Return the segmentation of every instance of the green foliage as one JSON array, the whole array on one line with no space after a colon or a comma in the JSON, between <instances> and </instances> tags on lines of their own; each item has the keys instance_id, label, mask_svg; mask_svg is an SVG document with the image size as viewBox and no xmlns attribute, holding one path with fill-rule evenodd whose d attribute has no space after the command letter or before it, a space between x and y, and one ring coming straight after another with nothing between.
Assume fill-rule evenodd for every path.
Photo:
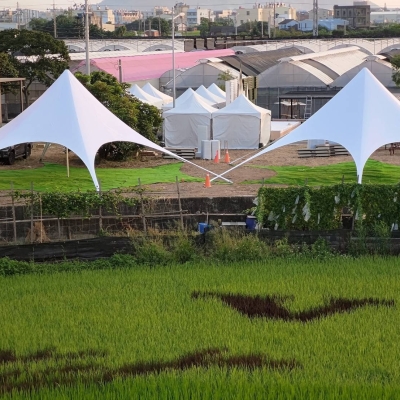
<instances>
[{"instance_id":1,"label":"green foliage","mask_svg":"<svg viewBox=\"0 0 400 400\"><path fill-rule=\"evenodd\" d=\"M2 398L15 400L108 399L239 399L331 399L394 399L398 398L400 373L398 366L400 333L398 328L400 292L398 257L335 258L328 263L317 260L265 258L256 262L229 263L216 265L208 261L191 265L152 268L135 266L134 260L115 255L112 260L101 260L95 263L74 262L75 272L7 277L0 277L1 350L10 349L21 358L41 349L54 348L64 356L52 360L22 361L13 367L5 362L0 362L0 375L9 381L22 370L21 379L14 382L35 382L39 374L47 373L44 386L26 390L23 386ZM259 296L286 295L285 306L292 312L317 307L330 297L395 299L396 307L366 307L317 319L309 323L287 322L265 318L248 318L217 299L190 299L193 290ZM190 368L182 372L172 370L132 377L127 376L105 383L93 378L101 368L120 367L139 362L169 362L180 356L204 348L226 348L229 355L260 354L272 359L295 359L302 367L291 370L275 370L267 368L229 369L218 366ZM89 357L62 363L69 354L94 349ZM59 377L53 369L63 369L69 373L69 384L59 385ZM69 263L55 263L46 267L61 270ZM112 263L122 267L105 269Z\"/></svg>"},{"instance_id":2,"label":"green foliage","mask_svg":"<svg viewBox=\"0 0 400 400\"><path fill-rule=\"evenodd\" d=\"M37 213L41 209L43 214L52 215L58 218L66 218L75 215L80 215L89 217L94 213L98 212L99 207L101 207L118 215L118 205L125 204L132 206L138 204L139 200L138 198L123 196L121 190L114 191L102 192L101 195L97 192L47 192L43 193L33 192L26 192L14 191L14 197L18 200L24 200L26 204L35 208ZM142 191L139 189L131 189L131 192L137 194Z\"/></svg>"},{"instance_id":3,"label":"green foliage","mask_svg":"<svg viewBox=\"0 0 400 400\"><path fill-rule=\"evenodd\" d=\"M343 184L342 185L324 186L317 188L305 186L301 187L275 188L264 187L260 189L258 194L259 202L256 214L258 220L265 227L271 229L320 230L341 228L341 213L344 208L348 209L354 216L356 226L365 225L368 232L376 231L378 225L382 229L383 224L390 229L394 224L398 224L400 220L400 186Z\"/></svg>"},{"instance_id":4,"label":"green foliage","mask_svg":"<svg viewBox=\"0 0 400 400\"><path fill-rule=\"evenodd\" d=\"M89 76L79 73L75 73L77 78L97 99L126 124L137 131L152 142L157 142L157 133L161 127L162 123L162 119L160 111L155 107L145 103L130 95L127 91L129 85L125 83L119 83L117 79L113 76L104 72L95 71ZM125 160L141 147L135 143L131 142L114 142L103 145L98 152L102 159Z\"/></svg>"},{"instance_id":5,"label":"green foliage","mask_svg":"<svg viewBox=\"0 0 400 400\"><path fill-rule=\"evenodd\" d=\"M400 86L400 55L395 55L394 57L390 59L390 63L392 64L393 73L392 74L392 79L396 86Z\"/></svg>"},{"instance_id":6,"label":"green foliage","mask_svg":"<svg viewBox=\"0 0 400 400\"><path fill-rule=\"evenodd\" d=\"M0 77L5 78L9 78L18 77L18 71L15 67L12 57L8 54L4 52L5 53L0 53ZM0 87L1 89L1 94L12 91L13 93L15 90L15 84L11 83L2 83ZM18 85L19 87L19 82Z\"/></svg>"},{"instance_id":7,"label":"green foliage","mask_svg":"<svg viewBox=\"0 0 400 400\"><path fill-rule=\"evenodd\" d=\"M25 101L28 105L29 88L33 81L37 81L49 87L68 66L69 56L67 48L64 42L54 39L50 34L36 31L20 30L11 29L0 31L0 53L7 53L12 59L12 63L18 72L19 77L26 78L24 89Z\"/></svg>"}]
</instances>

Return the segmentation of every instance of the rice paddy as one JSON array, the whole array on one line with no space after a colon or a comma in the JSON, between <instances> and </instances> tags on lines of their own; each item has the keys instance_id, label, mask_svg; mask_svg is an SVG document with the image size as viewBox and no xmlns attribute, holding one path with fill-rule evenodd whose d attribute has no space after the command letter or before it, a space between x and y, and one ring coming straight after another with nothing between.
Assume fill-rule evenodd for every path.
<instances>
[{"instance_id":1,"label":"rice paddy","mask_svg":"<svg viewBox=\"0 0 400 400\"><path fill-rule=\"evenodd\" d=\"M397 398L400 388L400 332L398 328L400 295L400 269L397 257L365 257L357 259L337 256L324 260L275 258L262 261L222 264L201 261L171 266L141 266L127 262L119 268L98 270L80 270L76 264L75 271L0 277L0 395L7 399L156 399L198 398L205 399L359 399Z\"/></svg>"}]
</instances>

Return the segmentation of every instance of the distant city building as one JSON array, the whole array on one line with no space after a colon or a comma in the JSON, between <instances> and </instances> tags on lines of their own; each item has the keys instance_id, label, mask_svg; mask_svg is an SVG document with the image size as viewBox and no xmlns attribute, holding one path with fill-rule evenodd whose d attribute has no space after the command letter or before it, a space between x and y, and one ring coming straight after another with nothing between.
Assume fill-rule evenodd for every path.
<instances>
[{"instance_id":1,"label":"distant city building","mask_svg":"<svg viewBox=\"0 0 400 400\"><path fill-rule=\"evenodd\" d=\"M329 19L324 19L318 20L318 26L322 27L330 31L334 30L343 29L344 29L344 26L348 26L349 24L348 20L332 18L327 18ZM309 20L297 21L297 27L293 25L293 28L303 32L308 32L313 31L314 24L312 19L307 19Z\"/></svg>"},{"instance_id":2,"label":"distant city building","mask_svg":"<svg viewBox=\"0 0 400 400\"><path fill-rule=\"evenodd\" d=\"M309 12L307 11L301 10L303 11L297 11L296 14L296 20L298 21L307 20L305 19L310 19Z\"/></svg>"},{"instance_id":3,"label":"distant city building","mask_svg":"<svg viewBox=\"0 0 400 400\"><path fill-rule=\"evenodd\" d=\"M140 11L135 11L119 10L115 10L114 12L115 24L125 24L129 23L142 19L142 15Z\"/></svg>"},{"instance_id":4,"label":"distant city building","mask_svg":"<svg viewBox=\"0 0 400 400\"><path fill-rule=\"evenodd\" d=\"M191 27L199 25L201 22L201 18L206 18L212 20L210 21L214 20L214 16L213 12L209 9L199 8L191 8L187 10L186 14L187 26Z\"/></svg>"},{"instance_id":5,"label":"distant city building","mask_svg":"<svg viewBox=\"0 0 400 400\"><path fill-rule=\"evenodd\" d=\"M334 15L333 9L318 8L318 14L317 12L318 18L318 20L333 18L334 17L333 13ZM314 15L314 11L312 10L311 9L308 13L309 15L309 19L311 19L313 20Z\"/></svg>"},{"instance_id":6,"label":"distant city building","mask_svg":"<svg viewBox=\"0 0 400 400\"><path fill-rule=\"evenodd\" d=\"M400 23L400 11L381 11L377 12L371 12L370 17L371 23L374 24L385 24Z\"/></svg>"},{"instance_id":7,"label":"distant city building","mask_svg":"<svg viewBox=\"0 0 400 400\"><path fill-rule=\"evenodd\" d=\"M260 21L268 22L271 18L271 21L275 21L275 24L279 23L286 19L296 19L296 10L290 6L286 6L285 3L268 3L265 5L258 5L251 8L244 8L240 7L237 11L236 18L236 25L238 26L243 24L247 22L255 22L253 21L262 22Z\"/></svg>"},{"instance_id":8,"label":"distant city building","mask_svg":"<svg viewBox=\"0 0 400 400\"><path fill-rule=\"evenodd\" d=\"M342 6L334 5L334 18L341 18L346 20L349 22L349 26L353 28L370 28L370 5L364 5Z\"/></svg>"}]
</instances>

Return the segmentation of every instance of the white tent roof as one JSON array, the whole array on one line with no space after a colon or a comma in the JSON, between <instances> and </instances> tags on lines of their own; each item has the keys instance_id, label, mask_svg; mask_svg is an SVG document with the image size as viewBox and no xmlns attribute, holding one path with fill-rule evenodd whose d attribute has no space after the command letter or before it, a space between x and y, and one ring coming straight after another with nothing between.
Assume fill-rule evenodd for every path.
<instances>
[{"instance_id":1,"label":"white tent roof","mask_svg":"<svg viewBox=\"0 0 400 400\"><path fill-rule=\"evenodd\" d=\"M196 93L191 89L188 89L182 96L187 92L191 90L190 95L188 95L185 101L180 103L176 102L176 107L170 110L164 112L164 117L167 117L171 115L182 114L198 114L205 115L211 118L213 113L217 111L217 109L211 106L204 101L202 96L201 96Z\"/></svg>"},{"instance_id":2,"label":"white tent roof","mask_svg":"<svg viewBox=\"0 0 400 400\"><path fill-rule=\"evenodd\" d=\"M215 104L225 103L226 101L226 99L222 97L216 95L207 90L202 84L195 92L201 96Z\"/></svg>"},{"instance_id":3,"label":"white tent roof","mask_svg":"<svg viewBox=\"0 0 400 400\"><path fill-rule=\"evenodd\" d=\"M142 89L136 84L133 84L129 89L129 93L137 98L141 101L157 107L161 108L163 104L163 100L157 97L155 97L149 94Z\"/></svg>"},{"instance_id":4,"label":"white tent roof","mask_svg":"<svg viewBox=\"0 0 400 400\"><path fill-rule=\"evenodd\" d=\"M364 166L371 154L380 147L386 144L400 141L400 103L373 75L368 69L364 68L331 100L322 108L299 127L267 148L233 168L235 168L263 154L286 145L305 140L313 140L324 139L338 143L345 147L351 154L356 164L358 180L361 184Z\"/></svg>"},{"instance_id":5,"label":"white tent roof","mask_svg":"<svg viewBox=\"0 0 400 400\"><path fill-rule=\"evenodd\" d=\"M163 105L173 102L173 98L160 91L153 86L148 82L142 88L142 90L151 95L155 97L157 97L163 100Z\"/></svg>"},{"instance_id":6,"label":"white tent roof","mask_svg":"<svg viewBox=\"0 0 400 400\"><path fill-rule=\"evenodd\" d=\"M255 105L243 94L241 94L231 103L225 107L219 110L214 113L215 116L220 115L230 114L237 115L239 114L244 115L252 115L258 117L260 120L263 114L271 114L270 110L265 109Z\"/></svg>"},{"instance_id":7,"label":"white tent roof","mask_svg":"<svg viewBox=\"0 0 400 400\"><path fill-rule=\"evenodd\" d=\"M72 74L69 70L65 70L62 74L45 93L20 115L0 129L0 148L26 142L45 142L59 144L72 150L84 162L90 173L96 188L99 189L98 181L95 173L94 162L97 151L103 144L115 141L124 141L133 142L172 155L180 160L184 160L147 139L131 128L123 122L97 100Z\"/></svg>"},{"instance_id":8,"label":"white tent roof","mask_svg":"<svg viewBox=\"0 0 400 400\"><path fill-rule=\"evenodd\" d=\"M198 100L204 103L209 106L213 106L215 103L208 100L196 93L193 89L189 88L184 92L184 93L175 100L175 107L182 106L180 105L185 105L188 100L194 95L198 96ZM173 105L174 104L170 103L165 106L164 105L164 110L168 110L172 109Z\"/></svg>"},{"instance_id":9,"label":"white tent roof","mask_svg":"<svg viewBox=\"0 0 400 400\"><path fill-rule=\"evenodd\" d=\"M221 89L214 83L208 87L208 91L216 95L225 99L226 99L226 93Z\"/></svg>"}]
</instances>

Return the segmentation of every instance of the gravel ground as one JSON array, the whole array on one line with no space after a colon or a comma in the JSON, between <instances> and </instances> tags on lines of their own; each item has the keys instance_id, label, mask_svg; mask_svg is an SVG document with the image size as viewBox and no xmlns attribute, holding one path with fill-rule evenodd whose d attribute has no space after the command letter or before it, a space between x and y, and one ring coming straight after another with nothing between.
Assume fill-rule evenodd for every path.
<instances>
[{"instance_id":1,"label":"gravel ground","mask_svg":"<svg viewBox=\"0 0 400 400\"><path fill-rule=\"evenodd\" d=\"M296 165L303 166L319 166L351 161L351 156L342 156L323 158L310 158L306 159L297 157L297 148L305 147L303 143L283 147L259 157L227 174L227 178L233 181L233 184L212 184L212 188L205 188L202 183L180 182L181 197L223 197L234 196L255 195L259 188L260 184L244 184L245 181L267 179L274 175L273 171L250 168L251 165L292 166ZM136 159L121 163L102 161L97 164L96 168L136 168L163 165L174 161L162 159L160 155L153 159L140 160ZM43 148L35 145L31 156L26 160L18 159L13 166L0 165L0 169L18 169L39 168L43 165L40 159ZM51 145L45 157L45 163L57 163L65 165L66 157L62 147L57 145ZM383 162L400 165L400 151L393 156L389 155L389 151L381 148L370 157ZM222 173L232 167L224 163L216 164L212 161L200 160L193 160L194 163L216 173ZM192 176L205 178L206 172L186 162L182 168L182 172ZM155 192L160 193L174 190L176 184L155 184L146 187ZM229 151L231 162L243 156L243 160L256 153L246 150L233 150ZM69 158L71 166L80 167L85 167L79 158L71 152Z\"/></svg>"}]
</instances>

